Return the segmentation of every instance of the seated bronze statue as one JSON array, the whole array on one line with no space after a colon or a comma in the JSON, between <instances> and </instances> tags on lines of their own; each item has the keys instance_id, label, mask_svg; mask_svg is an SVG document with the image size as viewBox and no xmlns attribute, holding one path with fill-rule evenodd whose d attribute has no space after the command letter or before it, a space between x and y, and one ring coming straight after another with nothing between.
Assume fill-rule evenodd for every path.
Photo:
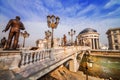
<instances>
[{"instance_id":1,"label":"seated bronze statue","mask_svg":"<svg viewBox=\"0 0 120 80\"><path fill-rule=\"evenodd\" d=\"M19 36L20 32L20 30L25 30L23 23L20 21L20 17L18 16L16 16L16 19L11 19L8 23L6 27L2 32L5 32L9 30L10 29L9 35L8 38L5 49L16 49L18 45ZM14 41L12 47L11 46L12 40L14 37Z\"/></svg>"},{"instance_id":2,"label":"seated bronze statue","mask_svg":"<svg viewBox=\"0 0 120 80\"><path fill-rule=\"evenodd\" d=\"M4 48L5 47L6 39L4 36L1 40L1 47Z\"/></svg>"}]
</instances>

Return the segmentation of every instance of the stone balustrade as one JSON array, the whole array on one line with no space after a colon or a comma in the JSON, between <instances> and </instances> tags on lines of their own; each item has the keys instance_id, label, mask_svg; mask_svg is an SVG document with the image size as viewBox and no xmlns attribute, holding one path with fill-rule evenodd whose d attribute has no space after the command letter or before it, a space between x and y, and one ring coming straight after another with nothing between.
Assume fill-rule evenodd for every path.
<instances>
[{"instance_id":1,"label":"stone balustrade","mask_svg":"<svg viewBox=\"0 0 120 80\"><path fill-rule=\"evenodd\" d=\"M65 62L69 60L73 60L71 62L71 64L75 64L72 66L76 66L71 70L76 71L77 69L77 64L76 60L77 54L80 54L82 49L83 49L84 52L85 47L77 46L66 46L64 47L55 48L50 49L36 50L23 49L17 50L7 50L9 51L4 50L0 50L0 69L2 72L0 78L4 75L6 76L7 73L5 73L6 69L9 73L10 71L12 72L8 75L14 75L14 77L9 79L12 80L24 80L28 78L29 76L29 79L33 80L37 79L42 76L46 74L57 67L61 65ZM31 78L35 78L36 79L31 79ZM2 79L5 80L9 80L7 79Z\"/></svg>"},{"instance_id":2,"label":"stone balustrade","mask_svg":"<svg viewBox=\"0 0 120 80\"><path fill-rule=\"evenodd\" d=\"M50 58L51 50L52 49L45 49L43 50L29 51L22 51L21 56L21 58L20 67L25 66L29 64L35 63L40 61L43 60L47 59L48 58L49 59Z\"/></svg>"}]
</instances>

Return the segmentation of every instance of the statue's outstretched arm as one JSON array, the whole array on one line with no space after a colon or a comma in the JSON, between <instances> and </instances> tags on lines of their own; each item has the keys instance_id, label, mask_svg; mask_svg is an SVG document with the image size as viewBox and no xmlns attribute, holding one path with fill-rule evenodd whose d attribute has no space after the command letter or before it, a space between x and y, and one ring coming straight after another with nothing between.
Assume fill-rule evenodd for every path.
<instances>
[{"instance_id":1,"label":"statue's outstretched arm","mask_svg":"<svg viewBox=\"0 0 120 80\"><path fill-rule=\"evenodd\" d=\"M8 31L9 27L10 28L12 21L12 19L11 19L6 26L6 28L1 32L5 32Z\"/></svg>"}]
</instances>

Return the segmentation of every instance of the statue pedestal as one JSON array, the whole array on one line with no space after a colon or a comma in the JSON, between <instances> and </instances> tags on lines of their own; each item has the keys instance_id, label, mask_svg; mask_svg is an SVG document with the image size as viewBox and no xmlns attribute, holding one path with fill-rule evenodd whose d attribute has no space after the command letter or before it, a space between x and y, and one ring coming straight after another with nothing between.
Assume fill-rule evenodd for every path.
<instances>
[{"instance_id":1,"label":"statue pedestal","mask_svg":"<svg viewBox=\"0 0 120 80\"><path fill-rule=\"evenodd\" d=\"M17 50L6 50L0 49L0 70L10 70L18 68L21 58L21 51Z\"/></svg>"}]
</instances>

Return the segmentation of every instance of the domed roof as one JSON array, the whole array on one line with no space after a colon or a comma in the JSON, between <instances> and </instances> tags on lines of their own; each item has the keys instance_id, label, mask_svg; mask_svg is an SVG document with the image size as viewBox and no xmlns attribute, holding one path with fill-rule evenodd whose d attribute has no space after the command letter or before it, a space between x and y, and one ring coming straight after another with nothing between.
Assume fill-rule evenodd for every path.
<instances>
[{"instance_id":1,"label":"domed roof","mask_svg":"<svg viewBox=\"0 0 120 80\"><path fill-rule=\"evenodd\" d=\"M90 28L85 28L84 30L79 33L80 34L91 32L97 32L97 30Z\"/></svg>"}]
</instances>

